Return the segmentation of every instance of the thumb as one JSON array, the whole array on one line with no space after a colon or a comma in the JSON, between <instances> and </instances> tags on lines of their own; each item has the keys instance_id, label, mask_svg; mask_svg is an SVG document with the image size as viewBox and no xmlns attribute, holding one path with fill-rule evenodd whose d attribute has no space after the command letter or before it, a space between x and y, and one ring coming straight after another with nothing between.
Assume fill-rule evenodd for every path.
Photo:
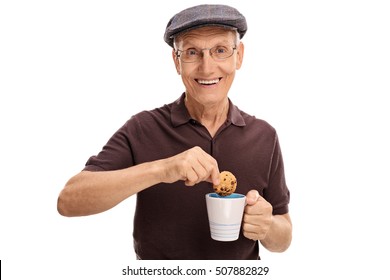
<instances>
[{"instance_id":1,"label":"thumb","mask_svg":"<svg viewBox=\"0 0 390 280\"><path fill-rule=\"evenodd\" d=\"M260 195L257 190L252 190L248 192L246 196L246 201L248 205L252 205L255 204L260 196Z\"/></svg>"}]
</instances>

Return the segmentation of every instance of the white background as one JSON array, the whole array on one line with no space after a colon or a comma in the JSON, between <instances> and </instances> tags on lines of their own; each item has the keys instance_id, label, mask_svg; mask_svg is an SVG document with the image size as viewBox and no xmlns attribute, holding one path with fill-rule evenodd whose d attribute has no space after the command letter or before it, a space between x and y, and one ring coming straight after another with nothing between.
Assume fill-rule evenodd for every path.
<instances>
[{"instance_id":1,"label":"white background","mask_svg":"<svg viewBox=\"0 0 390 280\"><path fill-rule=\"evenodd\" d=\"M171 102L181 95L183 87L172 63L171 51L162 38L167 21L179 10L201 3L222 3L215 1L89 1L85 0L51 1L6 1L0 1L0 122L1 126L0 237L0 256L4 279L125 279L120 275L122 267L139 265L134 259L132 243L132 222L135 198L130 198L110 211L94 216L78 218L64 218L56 212L56 198L67 180L82 169L88 157L99 152L110 136L133 114ZM261 255L263 262L272 268L272 274L267 279L283 279L309 276L314 279L365 277L384 280L388 274L389 230L388 206L390 139L389 125L390 63L390 11L387 1L332 1L256 1L222 1L234 6L246 16L249 29L243 40L246 47L243 68L238 72L230 94L232 101L245 111L271 123L278 131L285 162L287 180L291 193L290 213L294 224L294 240L289 250L282 254L270 253L263 249ZM192 262L191 266L204 266L206 262Z\"/></svg>"}]
</instances>

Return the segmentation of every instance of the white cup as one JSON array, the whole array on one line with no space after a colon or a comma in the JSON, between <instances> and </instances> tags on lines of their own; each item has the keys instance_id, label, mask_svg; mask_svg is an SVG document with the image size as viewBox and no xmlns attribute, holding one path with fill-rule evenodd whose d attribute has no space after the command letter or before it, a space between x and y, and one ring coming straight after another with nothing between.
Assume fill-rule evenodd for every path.
<instances>
[{"instance_id":1,"label":"white cup","mask_svg":"<svg viewBox=\"0 0 390 280\"><path fill-rule=\"evenodd\" d=\"M206 203L207 209L210 228L211 238L215 240L222 241L232 241L237 240L239 236L244 209L246 202L246 197L242 194L234 193L228 196L222 197L215 193L206 194Z\"/></svg>"}]
</instances>

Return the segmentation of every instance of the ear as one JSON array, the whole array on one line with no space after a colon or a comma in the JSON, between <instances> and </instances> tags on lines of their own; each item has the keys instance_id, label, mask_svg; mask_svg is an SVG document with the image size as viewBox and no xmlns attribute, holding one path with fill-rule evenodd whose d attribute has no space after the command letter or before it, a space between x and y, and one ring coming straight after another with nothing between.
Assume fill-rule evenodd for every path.
<instances>
[{"instance_id":1,"label":"ear","mask_svg":"<svg viewBox=\"0 0 390 280\"><path fill-rule=\"evenodd\" d=\"M240 43L237 47L237 53L236 70L237 70L241 68L243 62L244 52L244 45L241 41Z\"/></svg>"},{"instance_id":2,"label":"ear","mask_svg":"<svg viewBox=\"0 0 390 280\"><path fill-rule=\"evenodd\" d=\"M181 68L179 58L178 59L176 52L175 54L175 49L172 49L172 56L175 66L176 70L179 75L181 74Z\"/></svg>"}]
</instances>

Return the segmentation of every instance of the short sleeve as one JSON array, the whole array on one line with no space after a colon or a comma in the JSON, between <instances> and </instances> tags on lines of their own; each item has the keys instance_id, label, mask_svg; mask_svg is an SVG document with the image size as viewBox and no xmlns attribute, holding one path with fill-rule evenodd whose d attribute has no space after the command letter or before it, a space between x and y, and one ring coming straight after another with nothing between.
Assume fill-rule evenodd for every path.
<instances>
[{"instance_id":1,"label":"short sleeve","mask_svg":"<svg viewBox=\"0 0 390 280\"><path fill-rule=\"evenodd\" d=\"M83 170L88 171L103 171L123 169L134 165L133 155L129 138L131 131L132 122L130 120L117 131L113 135L98 154L90 157L87 162Z\"/></svg>"},{"instance_id":2,"label":"short sleeve","mask_svg":"<svg viewBox=\"0 0 390 280\"><path fill-rule=\"evenodd\" d=\"M268 185L264 190L264 197L273 207L273 215L278 215L285 214L289 212L288 205L290 201L290 192L286 184L284 168L282 154L277 134L275 133L274 145L273 152L271 158L271 162L269 174Z\"/></svg>"}]
</instances>

